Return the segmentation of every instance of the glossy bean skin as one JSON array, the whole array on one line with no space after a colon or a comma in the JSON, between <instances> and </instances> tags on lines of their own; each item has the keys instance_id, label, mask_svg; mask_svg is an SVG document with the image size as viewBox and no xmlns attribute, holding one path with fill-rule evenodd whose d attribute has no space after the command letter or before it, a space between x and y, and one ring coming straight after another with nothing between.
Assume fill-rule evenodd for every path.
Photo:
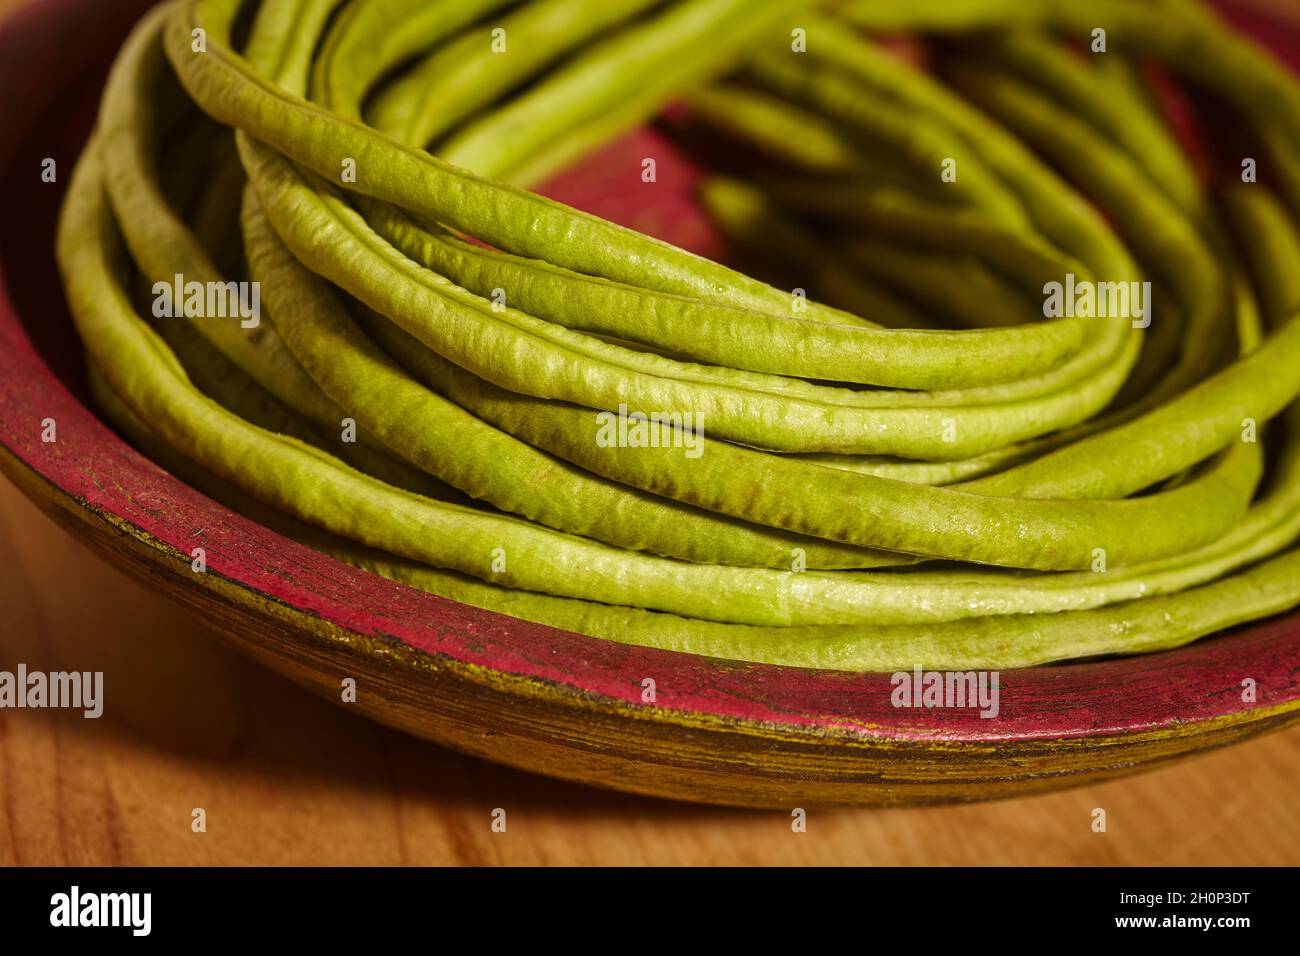
<instances>
[{"instance_id":1,"label":"glossy bean skin","mask_svg":"<svg viewBox=\"0 0 1300 956\"><path fill-rule=\"evenodd\" d=\"M414 261L486 299L499 286L522 312L571 328L651 345L664 341L681 342L690 329L718 330L716 336L689 338L678 353L695 360L806 378L852 381L854 357L840 351L853 347L853 335L844 336L836 346L829 337L824 357L813 354L822 346L813 337L823 330L805 322L807 331L793 347L783 343L776 320L588 277L539 262L485 250L436 229L424 230L392 206L362 199L357 204L376 233ZM737 385L821 403L865 408L979 405L991 406L1045 395L1088 375L1095 378L1108 357L1089 347L1087 362L1072 360L1042 374L1002 385L968 389L851 392L762 377L729 375L725 380ZM723 201L737 217L759 212L735 208L749 198L723 182L712 182L704 198L715 211ZM810 240L765 219L761 224L765 234L778 236L785 255L800 254L800 244ZM1109 399L1104 375L1100 384L1077 392L1081 401L1092 405ZM818 250L804 247L802 254L812 258ZM697 381L724 380L716 373Z\"/></svg>"},{"instance_id":2,"label":"glossy bean skin","mask_svg":"<svg viewBox=\"0 0 1300 956\"><path fill-rule=\"evenodd\" d=\"M595 4L587 0L548 0L527 4L501 17L498 25L515 51L506 59L495 55L482 31L467 30L451 42L428 53L417 66L380 91L367 111L367 122L397 140L415 146L428 146L477 110L491 105L497 98L587 40L651 7L652 0L624 0Z\"/></svg>"},{"instance_id":3,"label":"glossy bean skin","mask_svg":"<svg viewBox=\"0 0 1300 956\"><path fill-rule=\"evenodd\" d=\"M501 249L616 281L789 317L792 297L702 258L521 191L493 184L363 128L348 124L260 84L223 42L232 8L228 0L185 0L170 19L167 48L180 77L203 108L219 120L239 127L330 181L337 178L342 160L353 159L360 171L354 190L451 225ZM874 360L865 346L869 332L861 331L863 363L872 362L874 384L924 388L941 382L952 387L1010 378L1027 370L1049 367L1078 346L1081 336L1076 322L1043 323L1009 336L1002 330L960 335L893 332L877 336L882 355ZM189 52L189 31L202 21L208 31L209 51L199 56ZM322 124L339 135L327 146L307 131Z\"/></svg>"},{"instance_id":4,"label":"glossy bean skin","mask_svg":"<svg viewBox=\"0 0 1300 956\"><path fill-rule=\"evenodd\" d=\"M1300 601L1300 552L1292 549L1244 573L1196 589L1096 610L976 619L942 625L879 628L765 628L722 624L508 589L386 554L290 521L229 485L190 467L116 401L109 415L140 447L216 499L350 564L453 600L609 640L737 660L840 670L965 669L1023 667L1100 654L1153 652L1173 648L1233 624L1288 609ZM92 385L102 380L92 372Z\"/></svg>"},{"instance_id":5,"label":"glossy bean skin","mask_svg":"<svg viewBox=\"0 0 1300 956\"><path fill-rule=\"evenodd\" d=\"M781 522L790 530L797 528L801 531L814 533L837 540L845 540L849 543L863 544L863 539L851 528L843 528L843 521L832 523L830 530L823 530L815 526L803 515L791 516L779 515L774 518L766 513L763 518L770 522ZM716 490L693 492L696 502L706 507L722 509L730 506ZM659 476L637 476L637 480L644 482L640 486L650 490L661 491L664 486ZM1047 558L1036 554L1033 558L1019 557L1012 559L1001 558L1002 563L1012 563L1029 560L1035 561L1054 560L1062 560L1058 558ZM936 552L925 547L913 549L925 553L933 554L935 553L948 554L953 545L945 544L941 546L946 550ZM893 550L904 550L896 547L895 538L883 538L888 542L885 546ZM320 229L314 226L310 231L315 235L321 235ZM270 203L268 208L283 206L280 201ZM304 191L304 202L311 202L311 197ZM286 222L283 226L287 229L292 229L293 223ZM748 518L754 518L753 512L743 515ZM955 499L954 504L966 504L959 499ZM1117 548L1119 554L1125 554L1124 548ZM592 463L588 460L583 462L590 467ZM1072 560L1079 561L1081 557L1075 556ZM1248 487L1249 481L1239 487ZM626 474L622 474L622 479L627 480ZM879 530L872 533L879 534ZM301 254L302 250L296 250Z\"/></svg>"},{"instance_id":6,"label":"glossy bean skin","mask_svg":"<svg viewBox=\"0 0 1300 956\"><path fill-rule=\"evenodd\" d=\"M857 549L746 525L661 498L619 487L522 443L403 376L356 327L330 288L295 261L269 227L255 197L248 197L245 210L245 234L253 272L270 292L287 344L326 392L356 407L362 423L421 467L478 499L551 527L627 548L699 562L782 568L790 567L797 549L812 568L869 567L887 559ZM498 390L498 401L515 403L521 398ZM461 371L447 362L448 377ZM456 380L473 379L461 372Z\"/></svg>"},{"instance_id":7,"label":"glossy bean skin","mask_svg":"<svg viewBox=\"0 0 1300 956\"><path fill-rule=\"evenodd\" d=\"M1089 493L1104 496L1129 494L1178 472L1238 439L1243 419L1267 420L1288 403L1300 387L1292 360L1291 338L1283 328L1265 350L1199 385L1196 391L1113 430L1098 433L1034 461L969 484L971 490L999 494L1041 494L1052 497ZM1214 319L1229 307L1227 285L1199 284L1218 275L1210 251L1200 243L1194 230L1160 194L1143 188L1139 172L1116 151L1090 144L1079 122L1059 115L1026 90L1004 80L996 86L985 77L982 93L1002 96L1003 116L1029 122L1018 128L1044 147L1057 146L1056 161L1069 165L1095 189L1103 192L1131 221L1120 225L1138 242L1149 242L1149 254L1168 268L1170 280L1180 282L1187 307L1207 310L1201 327L1223 326ZM932 83L918 76L899 76L895 66L861 51L860 44L845 42L829 45L834 59L868 82L885 82L916 105L943 111L973 134L981 130L992 136L996 153L1013 168L1024 165L1011 146ZM1099 461L1112 462L1121 448L1140 448L1141 456L1122 469L1098 466ZM1246 384L1260 373L1272 376L1269 387ZM1192 271L1181 268L1189 257L1199 266ZM823 40L838 34L829 28ZM850 61L846 48L856 56Z\"/></svg>"},{"instance_id":8,"label":"glossy bean skin","mask_svg":"<svg viewBox=\"0 0 1300 956\"><path fill-rule=\"evenodd\" d=\"M103 304L105 299L104 295L89 295L77 303L79 321L96 321L95 313L98 312L101 317L105 314ZM953 593L961 593L963 602L971 600L972 596L981 592L975 589L961 587L962 584L970 584L976 579L963 580L961 576L947 575L931 576L940 580L944 580ZM1085 604L1090 599L1078 588L1074 588L1075 593L1069 593L1072 585L1068 584L1072 577L1068 575L1053 580L1052 584L1061 589L1063 600L1069 601L1071 605ZM66 261L71 265L87 265L82 261L78 261L82 254L78 247L74 245L72 239L68 239L69 246L65 248ZM231 471L226 473L227 479L235 479L238 483L246 485L251 484L246 472L237 467L231 466ZM99 356L99 360L108 359L110 369L122 360L120 352L105 353ZM228 428L222 429L222 438L228 440L231 433L238 437L238 431L246 431L252 435L257 429L237 428ZM139 395L140 401L146 402L145 407L157 412L159 408L148 405L146 394L132 385L129 394ZM179 407L179 411L173 411L168 415L162 415L161 419L165 421L172 416L185 414L186 401L178 401L173 404ZM1115 589L1124 587L1116 581L1109 581L1104 584L1092 584L1091 587L1104 589L1109 588L1115 594ZM128 329L122 329L121 334L121 343L129 342L131 337ZM1074 576L1074 578L1089 581L1096 581L1096 576L1088 574ZM982 589L984 594L996 593L996 587L989 586ZM1018 583L1013 586L1015 592L1024 592L1024 587L1023 583ZM1153 585L1149 581L1140 584L1141 589L1140 593ZM162 373L166 373L166 362L160 364L156 371ZM188 437L193 437L196 432L200 433L201 429L196 429L186 433ZM92 282L104 282L104 273L101 273L97 281L92 278ZM282 441L283 449L291 450L292 446ZM1295 524L1295 511L1291 509L1292 524ZM93 208L92 204L82 203L82 208ZM1179 562L1169 562L1177 570ZM923 591L932 592L932 587L925 587ZM172 396L183 400L183 395L177 394ZM259 495L265 493L260 488L255 493ZM292 494L291 490L286 489L281 493ZM1247 529L1243 529L1243 534L1249 538ZM83 282L85 278L78 279L78 286ZM76 230L73 230L65 235L74 235ZM160 405L166 408L166 398ZM342 480L347 481L349 476L343 475ZM931 585L933 581L926 581L926 585ZM110 375L118 369L114 369L108 373ZM339 476L334 476L334 480L339 480ZM1294 484L1291 488L1294 494ZM989 600L988 596L983 600ZM1014 606L1014 602L1008 606ZM792 633L791 637L797 636Z\"/></svg>"},{"instance_id":9,"label":"glossy bean skin","mask_svg":"<svg viewBox=\"0 0 1300 956\"><path fill-rule=\"evenodd\" d=\"M1088 566L1096 547L1107 548L1120 564L1138 560L1106 528L1141 527L1140 535L1163 534L1156 529L1186 504L1161 498L1126 501L1058 501L979 497L954 489L916 487L900 481L823 467L801 458L782 458L704 438L704 452L687 467L679 448L602 448L593 438L600 424L589 412L566 406L546 406L477 393L448 379L446 364L398 329L378 323L371 331L392 354L401 356L418 378L435 390L449 389L455 399L500 428L580 466L632 486L755 522L836 540L866 542L881 549L1012 566L1064 569ZM1206 531L1206 541L1216 538L1242 512L1253 488L1257 457L1245 448L1234 462L1231 479L1222 465L1207 473L1205 482L1183 487L1184 503L1193 497L1227 521ZM1051 528L1054 538L1025 541L1025 531ZM963 529L979 527L975 541ZM795 487L807 492L793 497Z\"/></svg>"},{"instance_id":10,"label":"glossy bean skin","mask_svg":"<svg viewBox=\"0 0 1300 956\"><path fill-rule=\"evenodd\" d=\"M514 99L469 124L440 145L437 153L451 163L495 178L526 185L537 182L590 149L654 115L678 91L689 90L726 71L751 46L782 41L782 27L803 12L804 4L755 3L751 0L682 0L605 38L603 42L579 54Z\"/></svg>"},{"instance_id":11,"label":"glossy bean skin","mask_svg":"<svg viewBox=\"0 0 1300 956\"><path fill-rule=\"evenodd\" d=\"M179 274L186 282L225 283L230 279L219 272L200 242L169 207L162 193L151 146L159 137L159 119L137 91L160 83L165 65L159 41L166 9L153 10L129 39L110 76L99 120L99 134L109 195L133 255L149 283L171 285ZM193 349L209 348L217 354L204 359L208 363L220 362L221 372L207 377L212 384L240 369L251 381L240 382L238 391L251 387L267 394L246 400L260 405L268 423L341 455L389 481L442 498L451 489L393 459L384 448L363 431L354 446L337 440L348 413L326 398L287 351L269 320L245 329L239 319L183 315L169 321L188 324Z\"/></svg>"},{"instance_id":12,"label":"glossy bean skin","mask_svg":"<svg viewBox=\"0 0 1300 956\"><path fill-rule=\"evenodd\" d=\"M994 628L979 620L936 628L892 628L884 632L888 640L867 642L851 628L760 628L729 626L508 590L358 547L342 539L328 539L304 526L285 531L356 565L453 599L614 640L740 659L760 659L775 663L854 670L863 668L940 667L1023 666L1092 653L1149 651L1171 647L1207 633L1225 622L1289 607L1297 598L1294 560L1274 560L1233 586L1181 593L1159 604L1120 605L1104 612L1068 612L1050 617L998 618ZM168 457L169 448L157 442L137 420L124 429L141 445L166 463L168 467L222 501L277 527L277 516L227 486ZM120 424L125 409L118 404L113 417ZM1018 635L1012 649L1007 646L1008 634ZM1297 483L1289 484L1293 497Z\"/></svg>"},{"instance_id":13,"label":"glossy bean skin","mask_svg":"<svg viewBox=\"0 0 1300 956\"><path fill-rule=\"evenodd\" d=\"M1064 268L1094 278L1153 278L1177 319L1151 336L1112 324L1064 342L1069 323L1012 324L1004 340L941 332L921 355L913 337L816 304L795 320L788 293L436 161L359 124L363 102L389 72L414 55L434 63L498 5L376 0L271 0L259 5L245 63L223 43L233 0L186 0L170 11L168 55L199 104L235 126L248 184L242 243L271 294L270 335L298 385L276 382L264 349L219 348L189 325L161 326L175 352L135 315L119 274L122 240L146 275L178 265L220 278L203 256L232 251L219 211L238 178L197 196L196 239L157 202L159 175L142 132L158 121L134 102L166 84L139 64L77 175L61 229L60 256L101 402L125 432L248 510L348 562L453 598L601 637L728 658L843 669L908 666L1020 666L1092 654L1156 650L1297 603L1293 546L1300 529L1300 475L1293 413L1300 351L1294 280L1274 277L1300 262L1292 226L1266 194L1228 196L1245 256L1224 237L1204 194L1122 70L1094 79L1081 65L1052 59L1043 36L1004 37L984 55L952 50L944 71L972 100L868 48L834 22L812 17L808 61L753 68L794 100L804 96L832 117L821 152L849 125L927 163L948 146L988 189L940 202L908 175L850 205L806 189L768 192L785 209L816 201L916 243L916 259L978 248L988 302L1007 305ZM1214 39L1207 16L1180 12L1166 31L1138 42L1192 76L1242 66L1230 98L1267 92L1281 110L1246 109L1281 162L1296 158L1294 85L1267 66L1248 66L1246 45ZM305 419L302 395L319 395L330 410L354 411L382 448L526 518L411 495L369 463L356 469L291 437ZM596 414L629 397L648 406L701 410L718 421L695 460L672 448L607 448L594 438ZM967 24L1015 22L1066 33L1082 21L1052 4L957 3L954 18ZM1023 364L956 375L935 358L961 341L1040 344ZM1150 11L1104 2L1098 10L1121 26L1157 25ZM182 28L208 27L210 59L185 63ZM866 17L924 24L923 0L910 9L884 2ZM1268 481L1260 448L1240 427L1274 418ZM603 101L599 89L567 102L552 131ZM861 367L838 352L870 338L883 349ZM441 89L427 70L388 102ZM903 567L931 556L999 567ZM912 296L948 275L956 269L913 273ZM359 159L357 183L337 180L339 157ZM530 487L559 481L567 491L539 499ZM817 567L899 565L885 571L820 571ZM957 424L958 442L935 441L943 421ZM521 114L543 143L547 117ZM861 371L896 359L892 380ZM435 222L499 246L485 251ZM913 152L898 116L916 117ZM326 131L314 144L298 141L313 122ZM498 285L511 303L500 311L487 303ZM1269 331L1261 337L1254 296L1260 296ZM1119 233L1080 200L1095 198ZM302 103L306 91L341 120ZM588 131L599 142L623 120ZM891 249L860 245L882 263Z\"/></svg>"},{"instance_id":14,"label":"glossy bean skin","mask_svg":"<svg viewBox=\"0 0 1300 956\"><path fill-rule=\"evenodd\" d=\"M1171 546L1150 538L1158 509L1183 506L1178 501L1155 498L1131 502L1031 504L1036 515L1028 520L1006 510L1006 502L984 502L958 495L803 465L795 461L774 460L705 439L706 450L697 462L669 470L655 465L682 456L671 448L638 450L652 454L629 455L601 447L592 434L597 421L593 415L586 420L586 435L574 428L566 429L564 456L598 473L711 510L801 533L868 547L945 556L990 555L987 562L1036 567L1079 567L1087 565L1094 547L1104 547L1123 563ZM249 167L263 207L287 241L297 226L285 213L301 210L323 198L272 153L245 140L246 152L259 154ZM723 476L753 475L748 488L772 487L776 496L787 471L789 487L825 488L824 500L793 514L755 493L736 500ZM1257 476L1245 470L1223 487L1216 481L1183 489L1177 494L1209 497L1208 510L1229 522L1239 513ZM1045 528L1043 517L1062 511L1053 531L1036 542L1017 544L993 557L992 552L1020 535L1010 531L1028 522ZM997 541L973 542L968 534L953 533L949 526L967 528L977 525L1006 528ZM874 497L878 502L869 513L846 511L836 503L848 498ZM624 463L615 476L604 470L610 457ZM327 236L325 220L307 230L317 237ZM340 237L332 236L317 248L340 248ZM902 521L885 513L905 507L909 515ZM1208 532L1188 527L1188 535L1216 536L1213 525ZM902 546L904 541L926 535L927 544ZM925 503L927 496L945 499L930 508ZM335 204L334 216L344 219L348 212ZM929 510L926 522L911 516ZM692 475L690 489L683 480L688 470Z\"/></svg>"},{"instance_id":15,"label":"glossy bean skin","mask_svg":"<svg viewBox=\"0 0 1300 956\"><path fill-rule=\"evenodd\" d=\"M900 454L941 459L975 453L1081 421L1097 410L1122 379L1123 368L1107 369L1100 388L1088 393L1058 393L987 408L976 406L865 407L854 392L807 385L797 380L768 379L755 389L752 376L710 366L691 366L617 347L545 322L509 306L499 307L399 254L346 204L302 179L275 152L256 147L256 169L249 169L270 215L296 257L402 327L439 354L510 390L601 409L628 405L703 414L715 434L746 444L790 451L833 451ZM947 421L956 423L951 435L944 434Z\"/></svg>"},{"instance_id":16,"label":"glossy bean skin","mask_svg":"<svg viewBox=\"0 0 1300 956\"><path fill-rule=\"evenodd\" d=\"M298 10L309 9L312 17L297 37L294 58L284 47L277 52L273 40L267 47L294 64L291 72L279 71L273 62L257 61L254 69L300 97L310 92L313 100L330 102L332 110L347 119L361 120L362 99L384 73L403 60L423 53L430 45L455 34L482 16L491 14L508 5L506 0L348 0L326 32L313 61L309 47L315 47L329 14L340 4L335 0L301 0L295 5L275 4L282 18L294 17ZM228 48L230 4L212 8L220 39Z\"/></svg>"},{"instance_id":17,"label":"glossy bean skin","mask_svg":"<svg viewBox=\"0 0 1300 956\"><path fill-rule=\"evenodd\" d=\"M406 445L408 457L476 497L563 531L591 536L611 544L687 560L746 566L788 568L796 554L811 568L869 567L897 563L904 559L746 525L646 495L619 492L600 479L541 454L430 393L416 394L411 404L419 407L419 437ZM245 235L255 273L268 272L275 277L263 285L280 306L299 358L315 369L322 388L332 381L328 356L322 361L320 336L302 335L302 323L292 321L307 302L336 335L351 343L362 359L376 360L354 333L349 341L350 322L330 291L286 254L278 238L269 233L257 199L251 192L244 200ZM294 54L267 43L265 61L250 60L292 93L304 92L310 45L298 37ZM365 10L358 6L352 18L339 21L326 44L339 58L365 35ZM299 0L296 10L291 0L278 0L263 7L264 16L288 22L300 22L305 5L315 4L318 28L330 0ZM371 61L369 75L379 74L398 53L409 48L414 35L425 41L445 27L445 19L431 18L386 56ZM367 82L354 73L346 83L330 72L318 71L318 83L335 97L354 90L358 103ZM537 486L549 489L553 496L539 497L532 492ZM354 388L340 394L351 404Z\"/></svg>"},{"instance_id":18,"label":"glossy bean skin","mask_svg":"<svg viewBox=\"0 0 1300 956\"><path fill-rule=\"evenodd\" d=\"M1300 599L1300 551L1293 549L1300 512L1300 443L1290 440L1273 490L1242 525L1219 543L1183 563L1189 568L1214 554L1232 554L1237 568L1278 551L1282 553L1246 572L1152 601L1147 599L1102 610L1067 612L1049 617L977 619L931 628L905 627L872 630L868 636L855 629L756 629L669 619L634 611L617 611L517 593L498 592L449 576L431 575L424 568L368 558L361 562L379 573L480 606L513 613L609 639L744 660L848 670L890 670L920 665L931 669L1026 666L1102 653L1143 653L1171 648L1240 622L1293 607ZM1285 215L1262 189L1240 188L1229 197L1238 233L1247 243L1270 324L1279 326L1300 308L1300 243ZM1295 403L1287 411L1293 439L1300 424Z\"/></svg>"}]
</instances>

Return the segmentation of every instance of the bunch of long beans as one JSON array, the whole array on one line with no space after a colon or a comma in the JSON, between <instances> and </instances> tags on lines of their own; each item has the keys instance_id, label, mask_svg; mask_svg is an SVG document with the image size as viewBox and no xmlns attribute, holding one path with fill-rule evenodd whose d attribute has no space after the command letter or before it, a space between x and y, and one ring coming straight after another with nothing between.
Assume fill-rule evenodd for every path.
<instances>
[{"instance_id":1,"label":"bunch of long beans","mask_svg":"<svg viewBox=\"0 0 1300 956\"><path fill-rule=\"evenodd\" d=\"M817 5L763 0L173 0L146 17L120 53L63 212L58 253L99 405L136 444L205 492L341 559L455 600L604 638L729 658L831 668L1000 667L1164 648L1300 604L1300 450L1292 404L1300 390L1300 243L1290 215L1300 209L1300 87L1279 65L1196 6L1134 0L875 0ZM701 200L725 230L800 284L783 289L532 193L524 188L685 97L688 119L756 156L743 173L708 181ZM1260 182L1213 189L1170 131L1137 66L1148 58L1235 104L1264 148L1259 158L1291 209ZM1065 280L1154 284L1150 327L1127 316L1044 318L1043 291ZM257 282L266 315L255 325L190 312L156 319L149 292L173 282ZM871 34L943 31L938 73L920 70ZM630 410L642 441L606 441L611 413ZM1101 28L1112 48L1080 55Z\"/></svg>"}]
</instances>

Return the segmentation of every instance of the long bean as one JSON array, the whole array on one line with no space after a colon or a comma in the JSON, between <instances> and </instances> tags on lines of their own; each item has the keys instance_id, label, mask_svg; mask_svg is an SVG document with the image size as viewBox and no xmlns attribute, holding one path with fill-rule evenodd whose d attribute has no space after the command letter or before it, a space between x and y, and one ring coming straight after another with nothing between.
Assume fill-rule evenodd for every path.
<instances>
[{"instance_id":1,"label":"long bean","mask_svg":"<svg viewBox=\"0 0 1300 956\"><path fill-rule=\"evenodd\" d=\"M470 28L449 43L433 50L418 65L381 91L367 110L367 122L402 142L420 147L430 144L459 123L590 38L633 17L652 6L655 0L624 0L595 4L587 0L541 0L512 10L495 25L507 42L505 52L493 52L489 31Z\"/></svg>"},{"instance_id":2,"label":"long bean","mask_svg":"<svg viewBox=\"0 0 1300 956\"><path fill-rule=\"evenodd\" d=\"M1224 194L1237 242L1230 241L1207 190L1132 72L1149 55L1238 108L1263 144L1273 183L1300 204L1300 83L1198 6L1101 1L1088 11L1054 0L849 0L822 14L758 0L620 0L595 8L586 0L259 0L174 0L142 22L113 69L94 140L77 167L60 223L59 260L99 405L127 437L174 473L269 526L353 564L453 599L612 640L735 659L832 668L1001 667L1169 647L1300 602L1296 571L1300 522L1300 245L1292 220L1262 184ZM693 115L759 155L747 179L708 179L701 197L736 239L770 261L786 290L500 181L533 182L693 89ZM250 280L268 307L257 329L191 315L146 321L151 284L180 276L208 284ZM1047 282L1152 283L1153 323L1037 314ZM867 40L852 27L981 34L977 42L937 46L931 73ZM1063 55L1057 37L1084 39L1099 24L1118 51L1105 62ZM241 55L231 45L237 15L252 26ZM361 445L335 437L346 420L357 425ZM793 13L807 50L788 45ZM489 52L499 26L511 53Z\"/></svg>"},{"instance_id":3,"label":"long bean","mask_svg":"<svg viewBox=\"0 0 1300 956\"><path fill-rule=\"evenodd\" d=\"M173 470L228 505L254 515L351 564L435 594L480 607L614 641L730 659L850 671L877 670L1009 668L1112 653L1146 653L1175 647L1221 628L1292 607L1300 600L1300 551L1291 550L1240 575L1192 590L1097 610L975 619L932 626L767 628L723 624L508 589L357 546L343 539L325 536L305 526L286 526L286 520L224 483L180 460L126 408L92 367L91 381L101 402L109 405L109 415L139 444Z\"/></svg>"},{"instance_id":4,"label":"long bean","mask_svg":"<svg viewBox=\"0 0 1300 956\"><path fill-rule=\"evenodd\" d=\"M261 82L226 44L234 5L230 0L184 0L169 18L166 47L181 80L209 115L240 128L328 180L337 179L342 161L353 160L360 171L353 191L391 202L451 226L507 251L617 281L787 315L791 313L791 296L683 251L527 193L491 183L358 126L344 123L307 103L298 102ZM1077 322L1042 323L1008 337L999 329L973 335L881 333L878 344L884 351L873 374L875 384L920 387L941 381L953 387L1002 380L1053 365L1079 344ZM208 52L196 55L190 51L190 31L201 27L207 30ZM323 126L338 137L327 142L307 131ZM864 345L864 363L873 360ZM872 332L861 330L864 343Z\"/></svg>"},{"instance_id":5,"label":"long bean","mask_svg":"<svg viewBox=\"0 0 1300 956\"><path fill-rule=\"evenodd\" d=\"M554 458L495 429L404 377L356 328L328 287L292 258L266 222L262 211L251 196L243 215L252 271L269 291L286 342L327 393L358 407L364 423L415 463L472 496L554 528L591 537L614 545L700 562L789 568L797 548L811 567L868 567L882 560L855 549L742 524L665 499L620 488ZM549 495L537 496L536 488L548 488Z\"/></svg>"}]
</instances>

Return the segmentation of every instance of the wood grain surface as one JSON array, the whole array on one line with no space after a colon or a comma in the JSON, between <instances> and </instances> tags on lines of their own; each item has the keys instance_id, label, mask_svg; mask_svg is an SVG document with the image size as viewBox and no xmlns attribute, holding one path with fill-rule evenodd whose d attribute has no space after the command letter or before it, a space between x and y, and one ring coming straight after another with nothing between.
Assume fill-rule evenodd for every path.
<instances>
[{"instance_id":1,"label":"wood grain surface","mask_svg":"<svg viewBox=\"0 0 1300 956\"><path fill-rule=\"evenodd\" d=\"M789 814L703 808L622 795L547 780L467 758L379 726L319 699L205 638L199 624L93 556L6 483L0 485L0 668L103 670L107 714L97 721L54 711L0 710L0 865L334 864L701 865L1003 864L1300 865L1300 727L1136 777L1036 798L933 809L812 813L805 833L793 833ZM191 832L191 812L199 806L207 813L207 833ZM1107 811L1107 832L1090 829L1095 807ZM492 832L492 812L506 810L506 832Z\"/></svg>"}]
</instances>

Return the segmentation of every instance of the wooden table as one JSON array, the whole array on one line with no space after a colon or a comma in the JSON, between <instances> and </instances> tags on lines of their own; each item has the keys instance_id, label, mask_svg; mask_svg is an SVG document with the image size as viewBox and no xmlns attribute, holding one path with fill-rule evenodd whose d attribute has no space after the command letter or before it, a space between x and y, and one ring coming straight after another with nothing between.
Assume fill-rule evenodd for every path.
<instances>
[{"instance_id":1,"label":"wooden table","mask_svg":"<svg viewBox=\"0 0 1300 956\"><path fill-rule=\"evenodd\" d=\"M370 723L316 698L204 637L200 625L89 553L0 478L0 669L103 670L108 713L98 721L63 712L0 709L0 864L55 865L281 864L762 865L1050 864L1300 865L1300 727L1142 776L1033 799L935 809L812 813L805 833L792 833L789 815L676 805L555 782L467 758ZM1092 832L1092 812L1100 806L1108 815L1107 833ZM192 810L206 810L207 832L191 832ZM506 833L492 832L495 808L506 809ZM23 1L0 0L0 14Z\"/></svg>"},{"instance_id":2,"label":"wooden table","mask_svg":"<svg viewBox=\"0 0 1300 956\"><path fill-rule=\"evenodd\" d=\"M527 865L1005 864L1300 865L1300 727L1141 776L1032 799L930 809L812 813L805 833L792 833L788 814L693 807L605 792L547 780L463 757L359 718L242 659L204 636L196 622L99 560L0 479L0 669L103 670L106 716L92 721L66 711L0 710L0 864L512 864ZM1108 832L1092 832L1092 810L1106 809ZM191 812L206 810L207 832L191 832ZM492 832L492 811L506 809L506 833Z\"/></svg>"}]
</instances>

